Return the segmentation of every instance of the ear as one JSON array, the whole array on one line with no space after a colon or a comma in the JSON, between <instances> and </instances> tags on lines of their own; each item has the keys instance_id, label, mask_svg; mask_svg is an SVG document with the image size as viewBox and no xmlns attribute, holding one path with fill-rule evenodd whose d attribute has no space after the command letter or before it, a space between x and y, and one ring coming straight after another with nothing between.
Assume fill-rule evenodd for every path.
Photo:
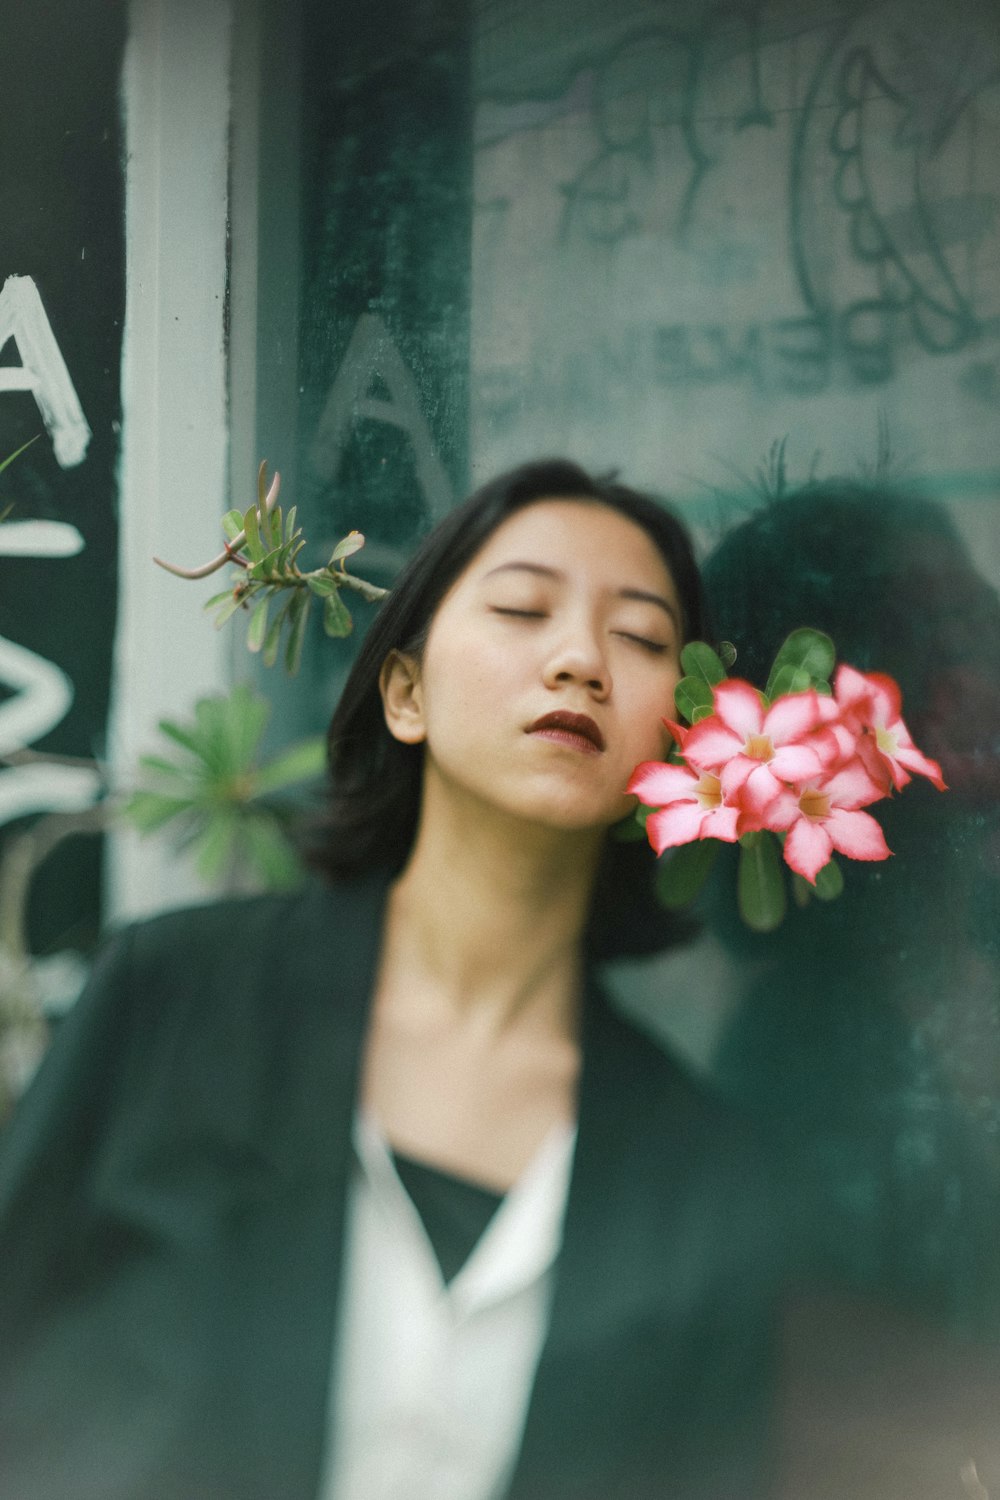
<instances>
[{"instance_id":1,"label":"ear","mask_svg":"<svg viewBox=\"0 0 1000 1500\"><path fill-rule=\"evenodd\" d=\"M379 682L386 725L394 738L401 743L414 745L422 743L426 739L419 661L413 656L394 650L387 656L380 669Z\"/></svg>"}]
</instances>

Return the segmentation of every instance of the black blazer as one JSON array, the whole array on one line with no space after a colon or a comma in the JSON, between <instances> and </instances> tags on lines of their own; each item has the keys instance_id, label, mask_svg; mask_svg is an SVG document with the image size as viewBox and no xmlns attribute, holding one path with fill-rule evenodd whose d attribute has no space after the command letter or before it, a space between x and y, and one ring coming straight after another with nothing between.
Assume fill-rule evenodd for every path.
<instances>
[{"instance_id":1,"label":"black blazer","mask_svg":"<svg viewBox=\"0 0 1000 1500\"><path fill-rule=\"evenodd\" d=\"M315 1500L325 1438L358 1066L380 937L385 884L376 880L165 915L127 931L108 946L5 1135L0 1163L0 1497L4 1500ZM585 1007L578 1136L550 1327L536 1377L510 1500L746 1500L759 1491L771 1374L773 1311L783 1231L768 1178L742 1129L654 1045L612 1013L594 988Z\"/></svg>"}]
</instances>

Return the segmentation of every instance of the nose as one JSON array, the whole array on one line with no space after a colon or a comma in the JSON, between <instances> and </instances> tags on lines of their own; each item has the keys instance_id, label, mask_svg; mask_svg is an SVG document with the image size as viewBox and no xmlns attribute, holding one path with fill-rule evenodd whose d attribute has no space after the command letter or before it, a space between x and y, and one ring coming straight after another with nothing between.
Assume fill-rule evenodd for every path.
<instances>
[{"instance_id":1,"label":"nose","mask_svg":"<svg viewBox=\"0 0 1000 1500\"><path fill-rule=\"evenodd\" d=\"M611 690L612 682L609 666L600 641L592 629L581 625L568 631L553 647L545 666L544 679L546 686L552 688L575 685L583 686L591 695L600 700L606 699Z\"/></svg>"}]
</instances>

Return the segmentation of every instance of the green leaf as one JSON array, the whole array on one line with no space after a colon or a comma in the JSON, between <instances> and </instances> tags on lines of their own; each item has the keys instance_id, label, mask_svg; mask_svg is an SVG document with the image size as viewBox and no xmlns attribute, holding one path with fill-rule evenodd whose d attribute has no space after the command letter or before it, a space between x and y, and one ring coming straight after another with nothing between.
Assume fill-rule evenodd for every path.
<instances>
[{"instance_id":1,"label":"green leaf","mask_svg":"<svg viewBox=\"0 0 1000 1500\"><path fill-rule=\"evenodd\" d=\"M352 632L353 624L351 615L338 591L325 600L323 610L323 624L325 632L328 636L335 638L343 638Z\"/></svg>"},{"instance_id":2,"label":"green leaf","mask_svg":"<svg viewBox=\"0 0 1000 1500\"><path fill-rule=\"evenodd\" d=\"M264 513L264 523L262 527L262 532L266 531L271 549L279 549L283 543L283 520L282 511L280 505L275 505L271 511Z\"/></svg>"},{"instance_id":3,"label":"green leaf","mask_svg":"<svg viewBox=\"0 0 1000 1500\"><path fill-rule=\"evenodd\" d=\"M712 713L714 709L714 702L712 688L704 679L692 676L684 676L675 689L675 704L678 715L692 724Z\"/></svg>"},{"instance_id":4,"label":"green leaf","mask_svg":"<svg viewBox=\"0 0 1000 1500\"><path fill-rule=\"evenodd\" d=\"M7 456L0 464L0 474L9 466L36 441L41 437L41 433L38 433Z\"/></svg>"},{"instance_id":5,"label":"green leaf","mask_svg":"<svg viewBox=\"0 0 1000 1500\"><path fill-rule=\"evenodd\" d=\"M280 642L280 635L291 603L292 595L287 595L283 601L268 630L264 643L262 657L265 666L271 667L276 663Z\"/></svg>"},{"instance_id":6,"label":"green leaf","mask_svg":"<svg viewBox=\"0 0 1000 1500\"><path fill-rule=\"evenodd\" d=\"M251 617L247 635L247 646L251 653L258 653L262 648L266 636L269 608L269 598L266 593L255 607Z\"/></svg>"},{"instance_id":7,"label":"green leaf","mask_svg":"<svg viewBox=\"0 0 1000 1500\"><path fill-rule=\"evenodd\" d=\"M238 774L244 774L253 764L271 711L269 702L244 682L234 687L227 696L219 696L213 701L218 704L221 731L225 738L227 765Z\"/></svg>"},{"instance_id":8,"label":"green leaf","mask_svg":"<svg viewBox=\"0 0 1000 1500\"><path fill-rule=\"evenodd\" d=\"M354 554L364 546L365 538L361 532L353 530L337 543L331 554L328 567Z\"/></svg>"},{"instance_id":9,"label":"green leaf","mask_svg":"<svg viewBox=\"0 0 1000 1500\"><path fill-rule=\"evenodd\" d=\"M230 590L227 597L222 595L215 596L205 607L212 608L217 601L221 604L214 619L213 623L217 629L224 625L243 604L244 598ZM225 603L221 601L225 598Z\"/></svg>"},{"instance_id":10,"label":"green leaf","mask_svg":"<svg viewBox=\"0 0 1000 1500\"><path fill-rule=\"evenodd\" d=\"M663 858L656 880L656 893L661 903L669 910L682 908L693 901L705 883L718 855L719 841L715 839L700 839L679 847Z\"/></svg>"},{"instance_id":11,"label":"green leaf","mask_svg":"<svg viewBox=\"0 0 1000 1500\"><path fill-rule=\"evenodd\" d=\"M304 590L297 590L288 611L290 625L285 654L285 667L290 675L296 675L300 667L311 598L310 594Z\"/></svg>"},{"instance_id":12,"label":"green leaf","mask_svg":"<svg viewBox=\"0 0 1000 1500\"><path fill-rule=\"evenodd\" d=\"M255 580L271 579L280 571L283 548L277 547L266 551L252 563L247 572L247 576Z\"/></svg>"},{"instance_id":13,"label":"green leaf","mask_svg":"<svg viewBox=\"0 0 1000 1500\"><path fill-rule=\"evenodd\" d=\"M324 738L317 736L293 744L261 768L257 776L258 794L268 794L302 781L311 780L324 774L326 763L326 747Z\"/></svg>"},{"instance_id":14,"label":"green leaf","mask_svg":"<svg viewBox=\"0 0 1000 1500\"><path fill-rule=\"evenodd\" d=\"M616 842L627 843L646 841L647 837L645 827L647 818L654 809L640 803L635 809L619 822L612 826L611 833Z\"/></svg>"},{"instance_id":15,"label":"green leaf","mask_svg":"<svg viewBox=\"0 0 1000 1500\"><path fill-rule=\"evenodd\" d=\"M158 726L160 732L194 754L198 759L203 759L203 744L198 734L194 731L169 720L160 720Z\"/></svg>"},{"instance_id":16,"label":"green leaf","mask_svg":"<svg viewBox=\"0 0 1000 1500\"><path fill-rule=\"evenodd\" d=\"M296 539L296 524L297 508L294 504L288 512L285 520L284 535L286 546L290 546Z\"/></svg>"},{"instance_id":17,"label":"green leaf","mask_svg":"<svg viewBox=\"0 0 1000 1500\"><path fill-rule=\"evenodd\" d=\"M808 628L794 630L787 638L776 655L765 690L766 697L771 700L777 695L774 690L774 682L780 672L787 667L802 669L806 673L810 683L829 680L835 661L835 649L832 639L825 633Z\"/></svg>"},{"instance_id":18,"label":"green leaf","mask_svg":"<svg viewBox=\"0 0 1000 1500\"><path fill-rule=\"evenodd\" d=\"M192 798L174 796L147 790L137 790L128 798L122 809L123 816L142 834L152 833L180 814L190 812L192 808Z\"/></svg>"},{"instance_id":19,"label":"green leaf","mask_svg":"<svg viewBox=\"0 0 1000 1500\"><path fill-rule=\"evenodd\" d=\"M817 872L814 889L817 897L822 900L827 901L835 899L840 896L844 888L844 879L842 871L838 863L833 858Z\"/></svg>"},{"instance_id":20,"label":"green leaf","mask_svg":"<svg viewBox=\"0 0 1000 1500\"><path fill-rule=\"evenodd\" d=\"M719 643L718 655L723 665L727 672L736 663L737 657L737 648L731 641L723 641Z\"/></svg>"},{"instance_id":21,"label":"green leaf","mask_svg":"<svg viewBox=\"0 0 1000 1500\"><path fill-rule=\"evenodd\" d=\"M776 929L784 918L786 907L786 891L777 846L770 833L760 832L742 836L740 843L737 880L738 909L746 925L756 932L767 932Z\"/></svg>"},{"instance_id":22,"label":"green leaf","mask_svg":"<svg viewBox=\"0 0 1000 1500\"><path fill-rule=\"evenodd\" d=\"M290 841L274 818L259 815L243 820L240 829L240 841L251 864L266 886L275 889L287 889L299 884L303 877L302 865Z\"/></svg>"},{"instance_id":23,"label":"green leaf","mask_svg":"<svg viewBox=\"0 0 1000 1500\"><path fill-rule=\"evenodd\" d=\"M726 670L716 652L704 641L692 641L685 646L681 653L681 666L687 676L698 679L711 687L725 680Z\"/></svg>"},{"instance_id":24,"label":"green leaf","mask_svg":"<svg viewBox=\"0 0 1000 1500\"><path fill-rule=\"evenodd\" d=\"M200 699L195 706L196 733L201 754L217 785L245 775L252 764L270 712L269 704L244 683L233 688L229 695L216 695Z\"/></svg>"},{"instance_id":25,"label":"green leaf","mask_svg":"<svg viewBox=\"0 0 1000 1500\"><path fill-rule=\"evenodd\" d=\"M244 514L243 525L247 538L246 548L251 562L257 563L264 557L268 549L264 545L260 535L257 510L255 506L251 506Z\"/></svg>"},{"instance_id":26,"label":"green leaf","mask_svg":"<svg viewBox=\"0 0 1000 1500\"><path fill-rule=\"evenodd\" d=\"M324 570L306 575L306 580L310 589L319 597L326 598L338 593L340 586L339 581Z\"/></svg>"},{"instance_id":27,"label":"green leaf","mask_svg":"<svg viewBox=\"0 0 1000 1500\"><path fill-rule=\"evenodd\" d=\"M230 587L210 597L205 603L204 607L207 611L229 601L233 596L233 589Z\"/></svg>"},{"instance_id":28,"label":"green leaf","mask_svg":"<svg viewBox=\"0 0 1000 1500\"><path fill-rule=\"evenodd\" d=\"M812 680L808 672L803 668L790 665L785 665L769 677L769 689L768 698L775 699L789 693L796 693L805 691L812 686Z\"/></svg>"},{"instance_id":29,"label":"green leaf","mask_svg":"<svg viewBox=\"0 0 1000 1500\"><path fill-rule=\"evenodd\" d=\"M173 779L190 780L190 768L156 755L146 754L139 757L138 765L144 770L160 775L165 775Z\"/></svg>"},{"instance_id":30,"label":"green leaf","mask_svg":"<svg viewBox=\"0 0 1000 1500\"><path fill-rule=\"evenodd\" d=\"M231 509L222 517L222 528L228 542L232 543L244 530L244 520L243 513L236 509Z\"/></svg>"},{"instance_id":31,"label":"green leaf","mask_svg":"<svg viewBox=\"0 0 1000 1500\"><path fill-rule=\"evenodd\" d=\"M228 808L217 813L209 819L203 830L191 844L196 856L196 868L200 876L208 883L214 883L228 872L238 829L237 816Z\"/></svg>"}]
</instances>

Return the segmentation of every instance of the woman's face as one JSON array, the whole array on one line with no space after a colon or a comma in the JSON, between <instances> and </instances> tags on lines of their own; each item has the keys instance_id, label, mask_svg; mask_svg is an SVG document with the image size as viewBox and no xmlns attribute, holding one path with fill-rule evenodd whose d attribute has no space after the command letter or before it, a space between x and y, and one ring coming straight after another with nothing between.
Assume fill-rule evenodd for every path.
<instances>
[{"instance_id":1,"label":"woman's face","mask_svg":"<svg viewBox=\"0 0 1000 1500\"><path fill-rule=\"evenodd\" d=\"M635 802L622 791L638 761L663 757L667 742L660 718L673 714L673 693L680 674L680 605L673 579L656 545L640 526L601 503L553 498L531 504L503 522L451 587L435 613L421 661L391 656L382 673L388 728L401 741L425 744L425 783L466 802L471 813L488 808L547 826L568 829L604 827L621 818Z\"/></svg>"}]
</instances>

